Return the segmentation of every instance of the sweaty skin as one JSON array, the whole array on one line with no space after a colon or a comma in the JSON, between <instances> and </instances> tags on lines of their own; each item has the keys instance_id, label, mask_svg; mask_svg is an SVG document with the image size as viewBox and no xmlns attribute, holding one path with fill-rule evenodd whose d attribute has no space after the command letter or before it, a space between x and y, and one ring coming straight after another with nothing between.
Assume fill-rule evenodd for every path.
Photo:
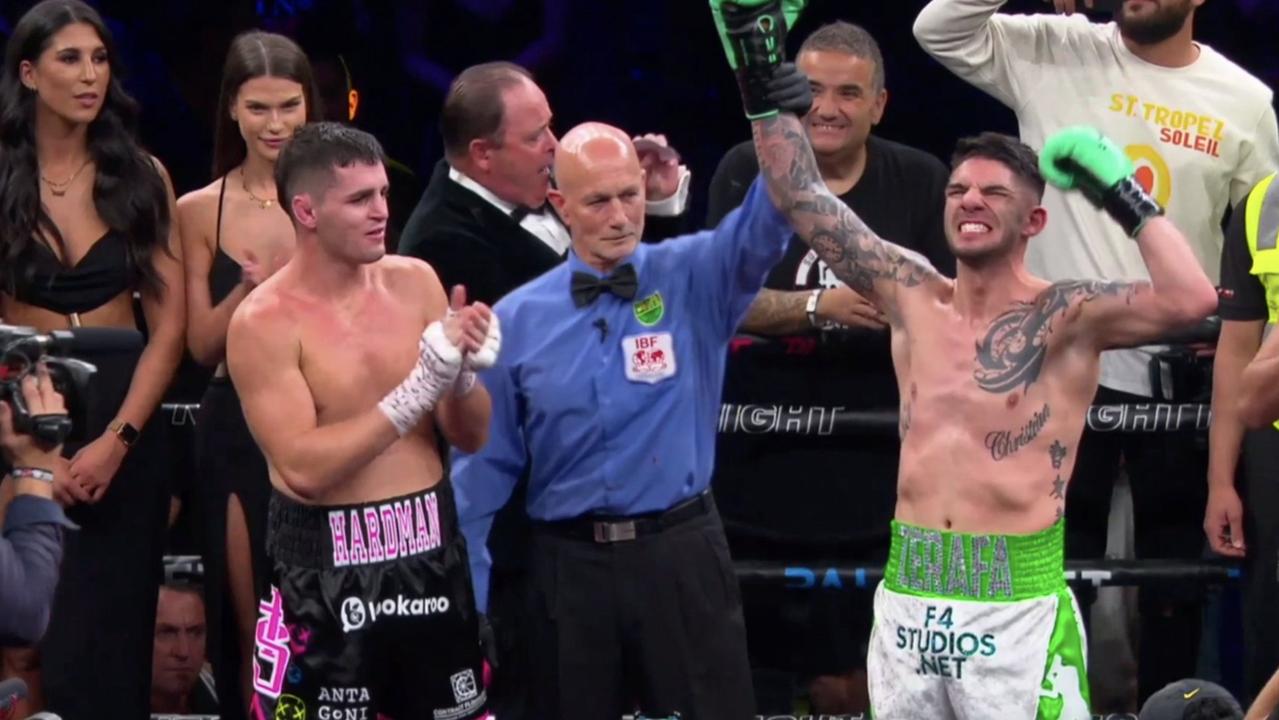
<instances>
[{"instance_id":1,"label":"sweaty skin","mask_svg":"<svg viewBox=\"0 0 1279 720\"><path fill-rule=\"evenodd\" d=\"M904 389L902 415L911 419L903 433L898 486L897 519L911 524L969 532L1030 533L1051 525L1064 511L1065 486L1073 467L1085 413L1094 394L1099 372L1099 354L1068 342L1070 315L1078 316L1081 304L1125 290L1096 283L1072 287L1039 282L1014 289L1006 311L987 323L967 323L955 310L952 289L939 282L935 291L903 303L903 327L893 326L892 350L899 384Z\"/></svg>"},{"instance_id":2,"label":"sweaty skin","mask_svg":"<svg viewBox=\"0 0 1279 720\"><path fill-rule=\"evenodd\" d=\"M437 423L449 442L471 452L484 442L489 412L488 393L480 386L460 398L448 396L403 438L376 405L409 374L418 358L419 339L429 322L443 318L449 305L439 281L431 267L415 259L382 255L386 217L386 178L381 165L338 168L336 185L326 191L324 204L342 225L341 258L315 240L299 237L298 250L284 267L255 290L237 309L229 327L227 361L242 400L248 424L267 458L274 488L302 502L326 505L359 503L407 494L436 486L443 474L435 439ZM487 324L487 311L473 329L481 339Z\"/></svg>"},{"instance_id":3,"label":"sweaty skin","mask_svg":"<svg viewBox=\"0 0 1279 720\"><path fill-rule=\"evenodd\" d=\"M1097 387L1101 350L1147 343L1172 329L1201 319L1215 308L1215 293L1176 226L1163 217L1145 224L1137 240L1153 282L1044 281L1029 274L1023 263L1026 242L1043 228L1045 216L1032 189L1003 164L981 158L968 159L953 170L946 198L946 234L960 264L956 281L940 276L922 256L880 239L823 185L801 125L793 116L783 115L753 122L756 147L769 191L803 240L813 247L839 278L883 310L891 325L893 357L902 398L901 419L902 444L896 517L905 523L964 532L1022 534L1040 531L1060 518L1087 410Z\"/></svg>"}]
</instances>

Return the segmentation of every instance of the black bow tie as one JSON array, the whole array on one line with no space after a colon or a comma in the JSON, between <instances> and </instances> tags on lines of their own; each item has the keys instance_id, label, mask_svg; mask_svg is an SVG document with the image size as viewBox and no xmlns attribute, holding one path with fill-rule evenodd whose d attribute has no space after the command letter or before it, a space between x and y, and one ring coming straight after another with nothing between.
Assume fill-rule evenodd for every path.
<instances>
[{"instance_id":1,"label":"black bow tie","mask_svg":"<svg viewBox=\"0 0 1279 720\"><path fill-rule=\"evenodd\" d=\"M533 208L526 206L518 206L511 211L510 217L518 224L527 216L531 214L540 216L544 215L548 208L548 203L543 203L540 207Z\"/></svg>"},{"instance_id":2,"label":"black bow tie","mask_svg":"<svg viewBox=\"0 0 1279 720\"><path fill-rule=\"evenodd\" d=\"M594 302L602 292L607 291L623 299L632 299L637 293L637 276L633 266L628 263L620 266L605 278L599 278L587 272L573 272L571 280L571 292L575 306L581 308Z\"/></svg>"}]
</instances>

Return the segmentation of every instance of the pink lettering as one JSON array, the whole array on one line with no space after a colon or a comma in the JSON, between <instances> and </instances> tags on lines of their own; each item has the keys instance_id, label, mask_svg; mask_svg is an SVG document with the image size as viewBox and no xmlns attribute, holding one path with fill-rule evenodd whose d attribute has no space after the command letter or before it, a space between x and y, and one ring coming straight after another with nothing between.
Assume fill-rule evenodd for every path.
<instances>
[{"instance_id":1,"label":"pink lettering","mask_svg":"<svg viewBox=\"0 0 1279 720\"><path fill-rule=\"evenodd\" d=\"M379 519L377 509L372 507L368 507L364 509L365 528L368 536L368 549L371 562L379 562L384 561L385 557L381 540L381 532Z\"/></svg>"},{"instance_id":2,"label":"pink lettering","mask_svg":"<svg viewBox=\"0 0 1279 720\"><path fill-rule=\"evenodd\" d=\"M365 542L364 535L360 520L358 511L352 510L350 513L350 551L351 563L359 565L369 563L369 554Z\"/></svg>"},{"instance_id":3,"label":"pink lettering","mask_svg":"<svg viewBox=\"0 0 1279 720\"><path fill-rule=\"evenodd\" d=\"M429 541L426 517L422 504L422 499L420 496L413 499L414 506L416 511L415 516L416 535L418 548L417 552L424 552L434 547Z\"/></svg>"},{"instance_id":4,"label":"pink lettering","mask_svg":"<svg viewBox=\"0 0 1279 720\"><path fill-rule=\"evenodd\" d=\"M385 552L385 556L387 560L392 560L400 556L400 550L396 530L396 525L394 511L394 506L390 504L384 504L378 507L382 521Z\"/></svg>"},{"instance_id":5,"label":"pink lettering","mask_svg":"<svg viewBox=\"0 0 1279 720\"><path fill-rule=\"evenodd\" d=\"M282 600L276 587L272 586L270 590L270 599L258 602L260 615L255 628L255 652L253 660L253 684L255 691L273 699L278 698L281 694L291 653L288 646L289 634L283 622Z\"/></svg>"},{"instance_id":6,"label":"pink lettering","mask_svg":"<svg viewBox=\"0 0 1279 720\"><path fill-rule=\"evenodd\" d=\"M433 492L426 497L425 502L428 515L427 520L428 524L430 541L429 548L433 549L441 546L441 535L439 521L437 496Z\"/></svg>"},{"instance_id":7,"label":"pink lettering","mask_svg":"<svg viewBox=\"0 0 1279 720\"><path fill-rule=\"evenodd\" d=\"M415 554L419 552L413 525L413 507L411 501L405 500L395 506L395 512L398 525L398 532L401 549L401 555Z\"/></svg>"},{"instance_id":8,"label":"pink lettering","mask_svg":"<svg viewBox=\"0 0 1279 720\"><path fill-rule=\"evenodd\" d=\"M340 511L331 511L329 515L329 520L333 550L333 561L334 567L342 567L348 565L350 561L345 534L344 512Z\"/></svg>"}]
</instances>

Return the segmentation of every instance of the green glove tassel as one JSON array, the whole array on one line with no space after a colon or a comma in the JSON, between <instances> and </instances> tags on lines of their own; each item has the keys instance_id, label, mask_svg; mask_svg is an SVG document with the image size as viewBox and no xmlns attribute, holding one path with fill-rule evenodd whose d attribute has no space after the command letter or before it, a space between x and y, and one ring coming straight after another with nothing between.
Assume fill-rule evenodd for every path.
<instances>
[{"instance_id":1,"label":"green glove tassel","mask_svg":"<svg viewBox=\"0 0 1279 720\"><path fill-rule=\"evenodd\" d=\"M775 67L783 62L786 32L794 21L803 5L803 0L711 0L712 15L725 50L730 66L736 73L747 117L752 120L769 117L777 114L779 110L775 103L769 100L767 86Z\"/></svg>"}]
</instances>

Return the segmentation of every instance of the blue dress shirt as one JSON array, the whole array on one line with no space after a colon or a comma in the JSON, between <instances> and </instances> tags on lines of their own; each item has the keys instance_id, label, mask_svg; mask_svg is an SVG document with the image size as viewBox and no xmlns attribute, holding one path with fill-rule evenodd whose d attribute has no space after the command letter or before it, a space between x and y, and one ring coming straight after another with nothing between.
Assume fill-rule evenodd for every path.
<instances>
[{"instance_id":1,"label":"blue dress shirt","mask_svg":"<svg viewBox=\"0 0 1279 720\"><path fill-rule=\"evenodd\" d=\"M452 476L461 528L467 540L478 607L486 610L490 557L485 543L494 517L528 470L527 514L535 521L554 521L589 515L627 516L663 511L706 490L712 474L727 344L773 266L782 258L793 230L771 202L760 179L756 179L741 206L725 218L716 229L670 239L656 245L640 244L628 259L638 274L638 292L630 301L606 292L586 307L575 307L569 289L574 271L602 276L570 251L568 260L506 296L494 306L503 330L503 345L497 365L481 374L493 401L488 444L478 454L453 453Z\"/></svg>"}]
</instances>

